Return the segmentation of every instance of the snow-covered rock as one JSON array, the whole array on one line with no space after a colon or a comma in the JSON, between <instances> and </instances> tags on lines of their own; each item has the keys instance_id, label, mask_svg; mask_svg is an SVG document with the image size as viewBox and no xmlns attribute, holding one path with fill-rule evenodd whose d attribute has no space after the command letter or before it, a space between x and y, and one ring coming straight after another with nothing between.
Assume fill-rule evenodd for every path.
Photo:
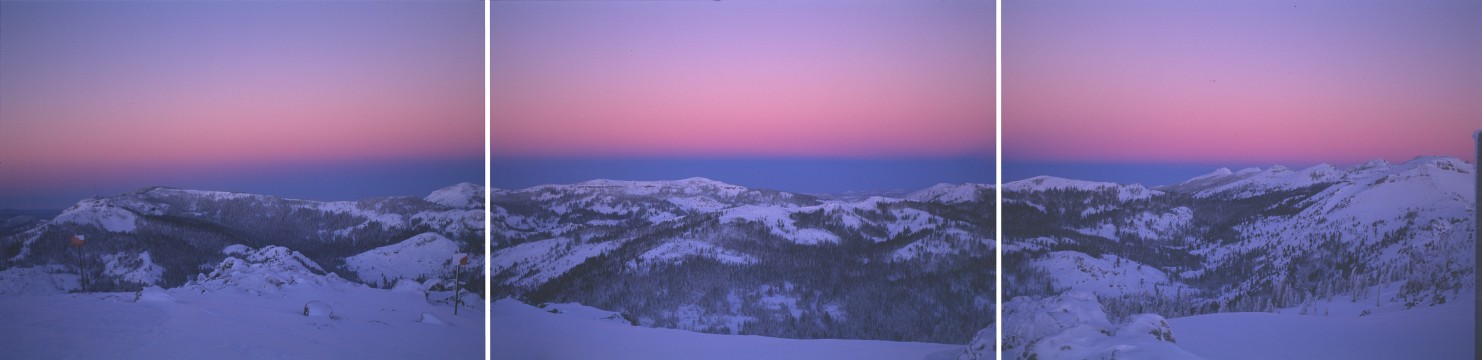
<instances>
[{"instance_id":1,"label":"snow-covered rock","mask_svg":"<svg viewBox=\"0 0 1482 360\"><path fill-rule=\"evenodd\" d=\"M222 254L230 256L244 256L252 251L252 248L245 245L236 244L226 246L221 250Z\"/></svg>"},{"instance_id":2,"label":"snow-covered rock","mask_svg":"<svg viewBox=\"0 0 1482 360\"><path fill-rule=\"evenodd\" d=\"M428 290L430 286L428 284L409 279L400 279L394 285L391 290L395 291L414 292L424 292Z\"/></svg>"},{"instance_id":3,"label":"snow-covered rock","mask_svg":"<svg viewBox=\"0 0 1482 360\"><path fill-rule=\"evenodd\" d=\"M149 286L137 292L133 301L137 303L162 304L176 303L176 299L170 295L163 289L157 286Z\"/></svg>"},{"instance_id":4,"label":"snow-covered rock","mask_svg":"<svg viewBox=\"0 0 1482 360\"><path fill-rule=\"evenodd\" d=\"M334 315L332 308L329 304L317 300L313 300L306 303L303 308L303 315L309 317L332 318Z\"/></svg>"},{"instance_id":5,"label":"snow-covered rock","mask_svg":"<svg viewBox=\"0 0 1482 360\"><path fill-rule=\"evenodd\" d=\"M418 321L423 324L431 325L446 326L447 324L440 319L434 315L424 312L422 312Z\"/></svg>"},{"instance_id":6,"label":"snow-covered rock","mask_svg":"<svg viewBox=\"0 0 1482 360\"><path fill-rule=\"evenodd\" d=\"M284 288L301 287L325 287L348 286L350 283L334 274L325 272L322 267L302 254L280 246L269 246L249 252L244 258L227 257L208 274L201 274L185 285L190 288L205 292L229 290L259 295L281 292Z\"/></svg>"},{"instance_id":7,"label":"snow-covered rock","mask_svg":"<svg viewBox=\"0 0 1482 360\"><path fill-rule=\"evenodd\" d=\"M1072 291L1054 297L1039 299L1020 296L1004 304L1003 313L1004 343L1004 359L1197 359L1201 358L1175 345L1172 327L1160 316L1149 314L1134 315L1115 326L1108 318L1094 294L1082 291Z\"/></svg>"},{"instance_id":8,"label":"snow-covered rock","mask_svg":"<svg viewBox=\"0 0 1482 360\"><path fill-rule=\"evenodd\" d=\"M570 316L618 323L626 325L636 325L621 313L617 312L609 311L583 305L579 303L550 303L546 304L541 304L540 308L544 309L548 312Z\"/></svg>"},{"instance_id":9,"label":"snow-covered rock","mask_svg":"<svg viewBox=\"0 0 1482 360\"><path fill-rule=\"evenodd\" d=\"M997 348L995 345L997 341L993 327L989 327L980 330L976 333L962 353L958 356L957 360L982 360L997 359Z\"/></svg>"}]
</instances>

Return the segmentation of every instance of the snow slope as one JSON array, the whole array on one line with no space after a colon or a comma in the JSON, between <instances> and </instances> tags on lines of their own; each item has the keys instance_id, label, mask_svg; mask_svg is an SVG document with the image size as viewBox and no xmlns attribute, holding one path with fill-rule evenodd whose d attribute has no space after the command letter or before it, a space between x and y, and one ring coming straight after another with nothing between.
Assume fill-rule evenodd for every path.
<instances>
[{"instance_id":1,"label":"snow slope","mask_svg":"<svg viewBox=\"0 0 1482 360\"><path fill-rule=\"evenodd\" d=\"M239 359L477 359L483 355L483 306L465 305L457 316L447 300L449 294L375 289L342 280L332 274L321 275L321 268L295 251L271 245L260 250L246 250L222 262L210 275L202 275L186 286L167 290L151 287L135 293L90 293L0 297L0 343L5 359L160 359L183 358ZM314 302L316 312L332 316L308 317L306 307Z\"/></svg>"},{"instance_id":2,"label":"snow slope","mask_svg":"<svg viewBox=\"0 0 1482 360\"><path fill-rule=\"evenodd\" d=\"M164 291L176 301L133 301L135 293L96 293L43 296L0 296L0 333L0 348L4 348L6 359L159 359L186 358L237 359L405 359L425 358L446 359L473 359L482 358L482 307L466 307L455 317L449 305L431 305L419 294L356 287L343 289L301 289L278 296L244 296L233 293L201 293L177 288ZM311 299L331 304L338 319L303 317L302 308ZM422 312L433 313L448 326L432 326L416 322Z\"/></svg>"},{"instance_id":3,"label":"snow slope","mask_svg":"<svg viewBox=\"0 0 1482 360\"><path fill-rule=\"evenodd\" d=\"M80 288L80 278L76 273L76 269L60 265L49 265L36 267L14 268L0 270L0 295L6 296L21 295L52 295L65 293Z\"/></svg>"},{"instance_id":4,"label":"snow slope","mask_svg":"<svg viewBox=\"0 0 1482 360\"><path fill-rule=\"evenodd\" d=\"M1074 251L1057 251L1048 254L1040 259L1033 261L1032 266L1044 269L1049 273L1057 289L1070 289L1091 292L1101 296L1118 296L1126 294L1153 293L1155 287L1161 287L1163 294L1172 297L1180 285L1172 282L1166 274L1152 266L1144 266L1132 260L1120 259L1117 255L1105 254L1098 258Z\"/></svg>"},{"instance_id":5,"label":"snow slope","mask_svg":"<svg viewBox=\"0 0 1482 360\"><path fill-rule=\"evenodd\" d=\"M83 200L52 219L51 223L70 223L96 226L108 232L132 232L136 230L138 217L136 213L120 200L95 198Z\"/></svg>"},{"instance_id":6,"label":"snow slope","mask_svg":"<svg viewBox=\"0 0 1482 360\"><path fill-rule=\"evenodd\" d=\"M556 314L510 299L503 299L492 303L490 316L492 345L492 359L641 359L645 360L690 359L724 360L729 359L874 359L911 360L951 359L961 352L962 345L858 340L803 340L748 336L705 334L680 330L637 327L616 322L566 314Z\"/></svg>"},{"instance_id":7,"label":"snow slope","mask_svg":"<svg viewBox=\"0 0 1482 360\"><path fill-rule=\"evenodd\" d=\"M1292 313L1220 313L1168 319L1178 333L1179 344L1187 350L1209 359L1475 359L1473 344L1477 341L1474 323L1474 295L1466 294L1446 304L1405 310L1380 311L1368 316L1357 316L1357 307L1372 307L1371 303L1364 302L1352 303L1345 300L1334 301L1328 314L1300 315Z\"/></svg>"},{"instance_id":8,"label":"snow slope","mask_svg":"<svg viewBox=\"0 0 1482 360\"><path fill-rule=\"evenodd\" d=\"M459 249L457 243L439 234L430 232L417 235L398 243L377 248L346 258L345 263L347 268L355 272L363 282L373 282L386 280L392 283L399 279L417 279L421 277L432 278L452 271L452 267L459 258Z\"/></svg>"}]
</instances>

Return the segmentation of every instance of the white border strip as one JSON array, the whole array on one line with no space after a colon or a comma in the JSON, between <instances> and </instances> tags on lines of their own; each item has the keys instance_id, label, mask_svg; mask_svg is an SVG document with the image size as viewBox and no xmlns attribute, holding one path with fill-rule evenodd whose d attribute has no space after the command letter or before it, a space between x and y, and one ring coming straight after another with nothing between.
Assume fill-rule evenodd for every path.
<instances>
[{"instance_id":1,"label":"white border strip","mask_svg":"<svg viewBox=\"0 0 1482 360\"><path fill-rule=\"evenodd\" d=\"M485 211L484 230L485 234L483 246L484 258L483 264L484 284L484 291L486 298L491 288L490 279L490 266L489 249L491 249L491 217L492 201L490 167L490 98L491 94L490 83L490 42L491 38L490 29L490 0L483 0L484 34L483 43L484 47L484 143L484 186L485 198L484 203ZM484 305L484 360L491 360L491 299L485 298Z\"/></svg>"},{"instance_id":2,"label":"white border strip","mask_svg":"<svg viewBox=\"0 0 1482 360\"><path fill-rule=\"evenodd\" d=\"M1003 206L1002 188L1003 184L1003 113L1003 45L1002 0L996 2L995 37L996 53L995 116L996 120L995 165L995 240L997 244L995 254L996 258L995 265L995 326L996 330L995 351L995 359L1002 360L1003 328L1002 307L1004 303L1003 294Z\"/></svg>"}]
</instances>

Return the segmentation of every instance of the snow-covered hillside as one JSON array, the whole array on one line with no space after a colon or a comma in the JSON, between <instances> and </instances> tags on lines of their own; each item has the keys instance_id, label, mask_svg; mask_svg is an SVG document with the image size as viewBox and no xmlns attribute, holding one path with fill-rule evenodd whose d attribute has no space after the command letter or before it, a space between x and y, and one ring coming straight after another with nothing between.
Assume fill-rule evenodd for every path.
<instances>
[{"instance_id":1,"label":"snow-covered hillside","mask_svg":"<svg viewBox=\"0 0 1482 360\"><path fill-rule=\"evenodd\" d=\"M483 241L484 229L483 192L480 186L464 183L435 191L425 199L406 197L377 198L359 201L322 202L243 193L151 187L114 196L85 199L51 219L0 239L0 270L63 265L87 274L84 291L117 291L138 289L149 285L180 286L198 272L207 271L229 255L219 251L231 245L283 246L301 251L303 255L323 264L340 264L347 254L365 253L374 250L399 251L393 246L416 234L444 237L436 252L473 252ZM373 262L377 268L397 268L393 277L416 277L427 273L420 250L407 250L407 256L364 256L356 259ZM87 240L80 253L67 243L74 235ZM367 281L381 282L384 271L360 277ZM347 273L348 268L327 269Z\"/></svg>"},{"instance_id":2,"label":"snow-covered hillside","mask_svg":"<svg viewBox=\"0 0 1482 360\"><path fill-rule=\"evenodd\" d=\"M1278 166L1231 171L1223 168L1178 184L1150 189L1145 196L1129 196L1128 186L1042 177L1004 185L1004 294L1033 301L1048 301L1070 290L1091 293L1113 320L1147 312L1169 317L1182 341L1188 333L1196 342L1178 344L1193 354L1208 358L1327 358L1351 352L1317 351L1267 336L1243 334L1257 324L1294 327L1332 332L1299 336L1330 345L1376 338L1379 321L1270 318L1265 314L1299 308L1312 314L1329 307L1315 305L1342 302L1344 315L1373 314L1396 318L1392 335L1452 341L1435 348L1468 347L1475 330L1422 325L1416 321L1475 293L1475 166L1453 158L1419 157L1401 164L1376 161L1347 168L1324 165L1298 170ZM1404 352L1369 352L1384 358L1430 358L1411 341ZM1228 342L1245 348L1214 346L1225 338L1252 339ZM1349 325L1368 329L1355 332L1335 331ZM1231 319L1229 324L1192 319ZM1005 330L1015 326L1012 318L1005 318ZM1187 318L1194 329L1178 326ZM1261 341L1282 345L1269 349ZM1275 351L1289 345L1292 352Z\"/></svg>"},{"instance_id":3,"label":"snow-covered hillside","mask_svg":"<svg viewBox=\"0 0 1482 360\"><path fill-rule=\"evenodd\" d=\"M435 203L446 205L450 207L466 209L482 208L485 198L486 193L484 187L478 184L466 183L461 183L435 191L423 199Z\"/></svg>"},{"instance_id":4,"label":"snow-covered hillside","mask_svg":"<svg viewBox=\"0 0 1482 360\"><path fill-rule=\"evenodd\" d=\"M492 303L490 316L493 359L641 359L645 360L690 359L775 359L779 360L794 359L804 360L823 359L940 360L953 359L961 350L962 345L858 340L803 340L753 336L737 336L706 334L679 330L646 328L583 315L589 311L554 313L510 299L503 299Z\"/></svg>"},{"instance_id":5,"label":"snow-covered hillside","mask_svg":"<svg viewBox=\"0 0 1482 360\"><path fill-rule=\"evenodd\" d=\"M483 238L483 202L478 187L462 184L435 192L429 199L402 197L330 202L287 199L264 195L154 187L109 197L85 199L49 221L28 222L32 227L0 238L0 313L0 346L6 359L118 358L123 359L189 358L236 359L287 358L339 359L478 358L483 355L483 300L477 292L462 291L460 314L453 315L452 277L440 269L458 253L477 253ZM80 249L70 241L75 236L86 241ZM366 286L397 284L387 291ZM470 261L476 268L484 257L475 255ZM466 284L478 278L470 274L459 281ZM349 270L361 275L341 278ZM428 278L425 283L401 278ZM357 282L372 277L377 281Z\"/></svg>"},{"instance_id":6,"label":"snow-covered hillside","mask_svg":"<svg viewBox=\"0 0 1482 360\"><path fill-rule=\"evenodd\" d=\"M345 258L346 267L357 274L364 281L380 281L387 284L392 284L401 279L430 279L449 274L463 255L457 243L437 233L423 233L398 243L377 248ZM477 268L477 264L473 264L473 268Z\"/></svg>"},{"instance_id":7,"label":"snow-covered hillside","mask_svg":"<svg viewBox=\"0 0 1482 360\"><path fill-rule=\"evenodd\" d=\"M745 187L703 178L668 181L600 180L491 192L492 247L490 264L494 297L512 296L535 302L575 302L630 312L642 325L708 332L802 338L850 338L958 342L991 322L992 285L993 187L979 184L939 185L899 197L819 196ZM899 299L891 305L907 308L897 313L879 313L883 299Z\"/></svg>"}]
</instances>

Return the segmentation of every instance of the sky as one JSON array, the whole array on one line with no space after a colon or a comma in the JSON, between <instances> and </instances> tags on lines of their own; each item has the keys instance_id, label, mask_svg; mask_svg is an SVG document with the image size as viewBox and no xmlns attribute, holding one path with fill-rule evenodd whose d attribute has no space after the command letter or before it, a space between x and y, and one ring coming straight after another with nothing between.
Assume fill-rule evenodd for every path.
<instances>
[{"instance_id":1,"label":"sky","mask_svg":"<svg viewBox=\"0 0 1482 360\"><path fill-rule=\"evenodd\" d=\"M837 191L926 187L941 182L993 182L995 81L994 4L980 1L902 2L747 2L743 1L533 2L492 2L491 7L491 157L491 186L509 188L603 178L630 180L658 180L701 176L748 186L789 190L831 188Z\"/></svg>"},{"instance_id":2,"label":"sky","mask_svg":"<svg viewBox=\"0 0 1482 360\"><path fill-rule=\"evenodd\" d=\"M154 185L211 190L239 191L320 200L349 200L380 196L420 196L459 182L483 182L483 7L477 2L182 2L26 2L0 1L0 208L65 208L90 195L106 196Z\"/></svg>"},{"instance_id":3,"label":"sky","mask_svg":"<svg viewBox=\"0 0 1482 360\"><path fill-rule=\"evenodd\" d=\"M1345 167L1380 158L1397 164L1421 155L1451 156L1475 163L1471 133L1482 126L1482 1L1067 1L1045 1L1008 1L1003 4L1003 168L1005 182L1045 174L1103 181L1138 182L1150 185L1173 183L1223 167L1282 165L1299 169L1320 163Z\"/></svg>"}]
</instances>

